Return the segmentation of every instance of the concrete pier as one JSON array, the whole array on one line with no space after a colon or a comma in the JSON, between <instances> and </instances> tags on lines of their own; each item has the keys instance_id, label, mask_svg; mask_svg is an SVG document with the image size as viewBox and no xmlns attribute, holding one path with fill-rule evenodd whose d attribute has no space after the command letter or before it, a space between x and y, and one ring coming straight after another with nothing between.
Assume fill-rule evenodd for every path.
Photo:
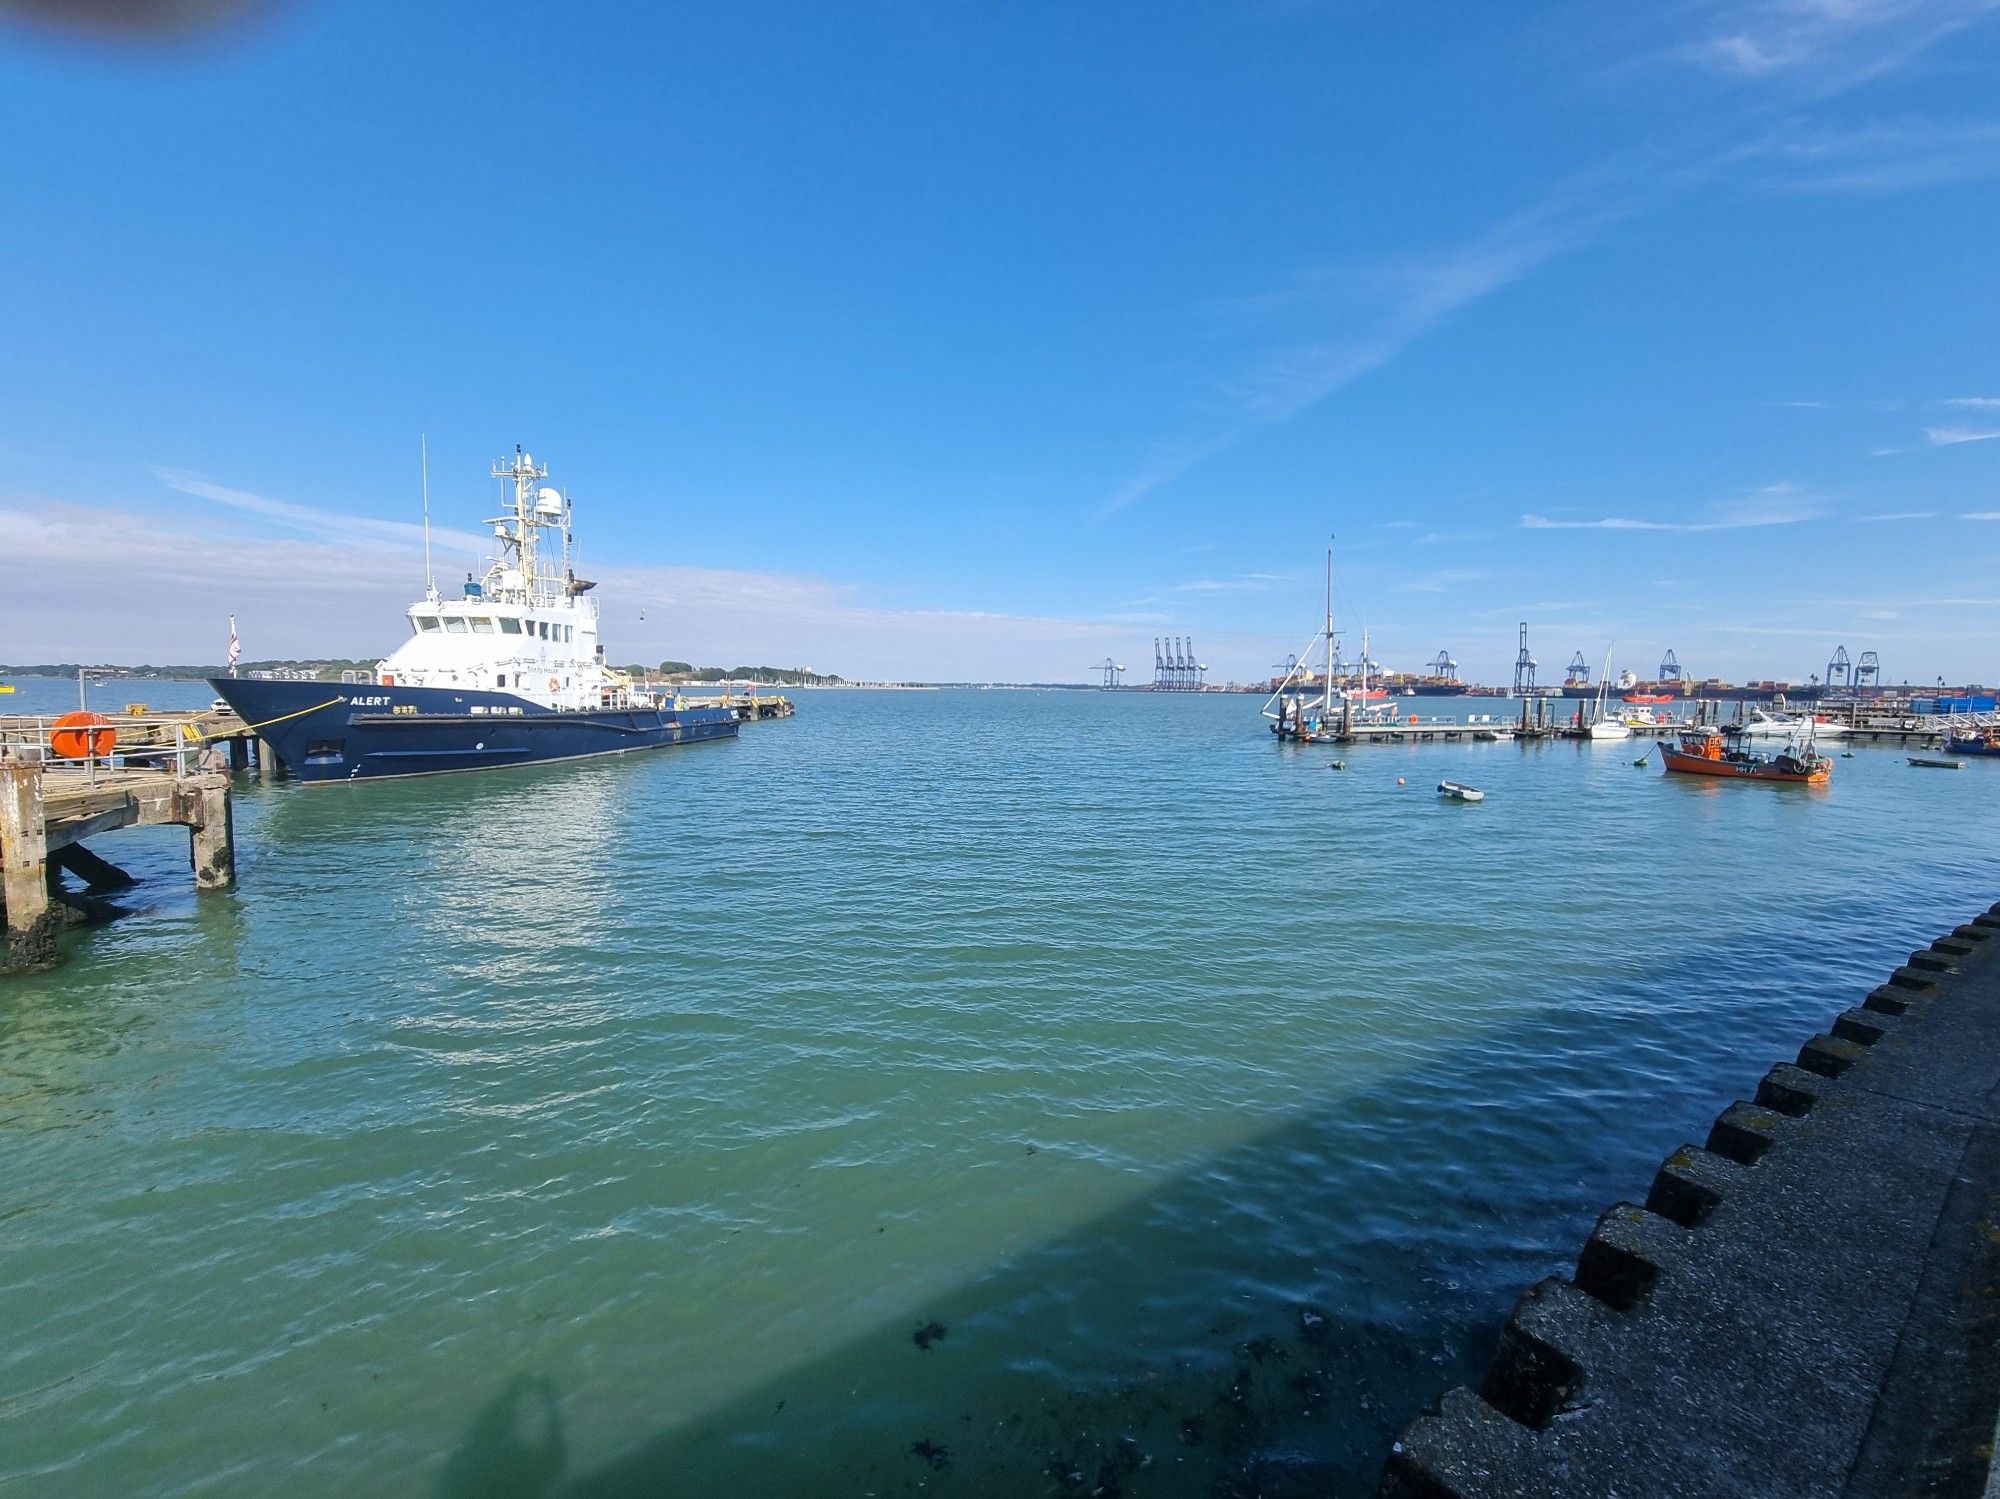
<instances>
[{"instance_id":1,"label":"concrete pier","mask_svg":"<svg viewBox=\"0 0 2000 1499\"><path fill-rule=\"evenodd\" d=\"M82 879L91 894L132 883L123 871L82 844L124 827L173 824L189 827L192 865L198 890L221 890L235 884L233 824L228 775L216 771L47 765L41 759L0 758L0 897L4 897L4 967L17 969L49 967L58 959L56 936L69 921L68 908L58 897L60 872L66 870Z\"/></svg>"},{"instance_id":2,"label":"concrete pier","mask_svg":"<svg viewBox=\"0 0 2000 1499\"><path fill-rule=\"evenodd\" d=\"M1389 1499L1472 1499L1476 1496L1779 1496L1988 1492L2000 1398L2000 937L1999 906L1932 944L1762 1079L1753 1098L1722 1111L1701 1146L1686 1144L1665 1160L1641 1204L1619 1203L1596 1224L1569 1277L1551 1277L1523 1293L1479 1390L1453 1389L1402 1433L1378 1491Z\"/></svg>"}]
</instances>

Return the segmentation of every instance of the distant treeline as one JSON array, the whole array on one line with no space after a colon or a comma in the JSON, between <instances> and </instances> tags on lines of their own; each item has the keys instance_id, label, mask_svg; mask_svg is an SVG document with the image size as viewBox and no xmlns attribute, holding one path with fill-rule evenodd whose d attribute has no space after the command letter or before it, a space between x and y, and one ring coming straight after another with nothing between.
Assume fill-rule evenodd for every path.
<instances>
[{"instance_id":1,"label":"distant treeline","mask_svg":"<svg viewBox=\"0 0 2000 1499\"><path fill-rule=\"evenodd\" d=\"M100 663L43 663L17 666L0 665L0 675L74 678L81 672L89 676L199 679L229 675L228 668L219 664L119 665ZM376 664L373 660L260 660L239 662L238 675L270 670L311 671L318 675L336 677L344 670L372 671Z\"/></svg>"},{"instance_id":2,"label":"distant treeline","mask_svg":"<svg viewBox=\"0 0 2000 1499\"><path fill-rule=\"evenodd\" d=\"M710 666L698 667L683 661L664 661L652 668L634 664L623 669L635 676L658 676L673 681L695 683L714 683L724 681L749 681L762 684L800 686L824 686L843 685L844 679L836 675L818 673L802 668L791 669L766 666L739 666L728 669Z\"/></svg>"}]
</instances>

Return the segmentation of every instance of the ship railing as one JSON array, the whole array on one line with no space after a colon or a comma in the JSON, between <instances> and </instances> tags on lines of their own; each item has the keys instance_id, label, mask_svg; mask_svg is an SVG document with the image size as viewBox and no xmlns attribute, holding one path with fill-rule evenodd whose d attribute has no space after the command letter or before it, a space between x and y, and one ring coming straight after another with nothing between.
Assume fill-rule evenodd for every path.
<instances>
[{"instance_id":1,"label":"ship railing","mask_svg":"<svg viewBox=\"0 0 2000 1499\"><path fill-rule=\"evenodd\" d=\"M1938 715L1927 715L1916 720L1920 727L1932 732L1968 734L2000 727L2000 711L1988 711Z\"/></svg>"}]
</instances>

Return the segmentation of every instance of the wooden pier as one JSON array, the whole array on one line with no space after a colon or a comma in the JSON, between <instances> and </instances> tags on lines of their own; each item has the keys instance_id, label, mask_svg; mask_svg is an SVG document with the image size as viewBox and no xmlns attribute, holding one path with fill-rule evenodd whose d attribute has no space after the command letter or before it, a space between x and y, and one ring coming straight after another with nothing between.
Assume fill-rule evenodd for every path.
<instances>
[{"instance_id":1,"label":"wooden pier","mask_svg":"<svg viewBox=\"0 0 2000 1499\"><path fill-rule=\"evenodd\" d=\"M248 759L248 730L230 714L104 715L64 740L51 717L0 717L0 959L0 970L43 969L58 961L58 934L69 925L102 918L111 911L104 897L134 884L131 876L85 844L125 828L174 824L188 828L197 889L224 890L234 885L233 821L225 753L240 764ZM64 875L81 883L77 892L64 885Z\"/></svg>"},{"instance_id":2,"label":"wooden pier","mask_svg":"<svg viewBox=\"0 0 2000 1499\"><path fill-rule=\"evenodd\" d=\"M1505 722L1470 724L1420 720L1416 722L1356 722L1333 731L1300 736L1312 742L1394 744L1436 742L1504 742L1555 738L1558 733L1548 728L1531 726L1525 730Z\"/></svg>"},{"instance_id":3,"label":"wooden pier","mask_svg":"<svg viewBox=\"0 0 2000 1499\"><path fill-rule=\"evenodd\" d=\"M1415 712L1391 717L1386 704L1360 708L1343 701L1333 721L1307 721L1308 700L1294 696L1273 727L1281 739L1343 745L1506 740L1589 739L1596 712L1590 700L1525 699L1517 715L1482 714L1469 721L1425 717ZM1888 745L1905 748L1939 747L1952 727L1983 726L1980 721L1863 711L1855 704L1834 711L1814 713L1826 731L1823 743ZM1691 712L1657 721L1607 708L1625 724L1632 738L1643 740L1673 736L1695 726L1710 726L1731 737L1740 736L1746 723L1741 702L1733 719L1719 701L1690 699L1676 706ZM1551 711L1557 701L1568 703L1568 711Z\"/></svg>"},{"instance_id":4,"label":"wooden pier","mask_svg":"<svg viewBox=\"0 0 2000 1499\"><path fill-rule=\"evenodd\" d=\"M791 700L783 696L766 696L726 693L704 697L683 696L681 700L686 708L727 708L734 712L740 724L776 720L793 716L796 710Z\"/></svg>"}]
</instances>

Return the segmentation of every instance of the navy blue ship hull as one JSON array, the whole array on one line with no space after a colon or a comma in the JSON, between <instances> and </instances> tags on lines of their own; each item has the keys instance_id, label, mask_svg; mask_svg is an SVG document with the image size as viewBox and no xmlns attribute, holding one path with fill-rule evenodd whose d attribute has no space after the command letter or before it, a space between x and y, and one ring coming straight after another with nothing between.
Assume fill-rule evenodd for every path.
<instances>
[{"instance_id":1,"label":"navy blue ship hull","mask_svg":"<svg viewBox=\"0 0 2000 1499\"><path fill-rule=\"evenodd\" d=\"M298 780L310 782L345 782L496 768L645 750L736 736L739 727L733 711L722 708L553 710L505 692L321 682L222 678L209 683Z\"/></svg>"}]
</instances>

